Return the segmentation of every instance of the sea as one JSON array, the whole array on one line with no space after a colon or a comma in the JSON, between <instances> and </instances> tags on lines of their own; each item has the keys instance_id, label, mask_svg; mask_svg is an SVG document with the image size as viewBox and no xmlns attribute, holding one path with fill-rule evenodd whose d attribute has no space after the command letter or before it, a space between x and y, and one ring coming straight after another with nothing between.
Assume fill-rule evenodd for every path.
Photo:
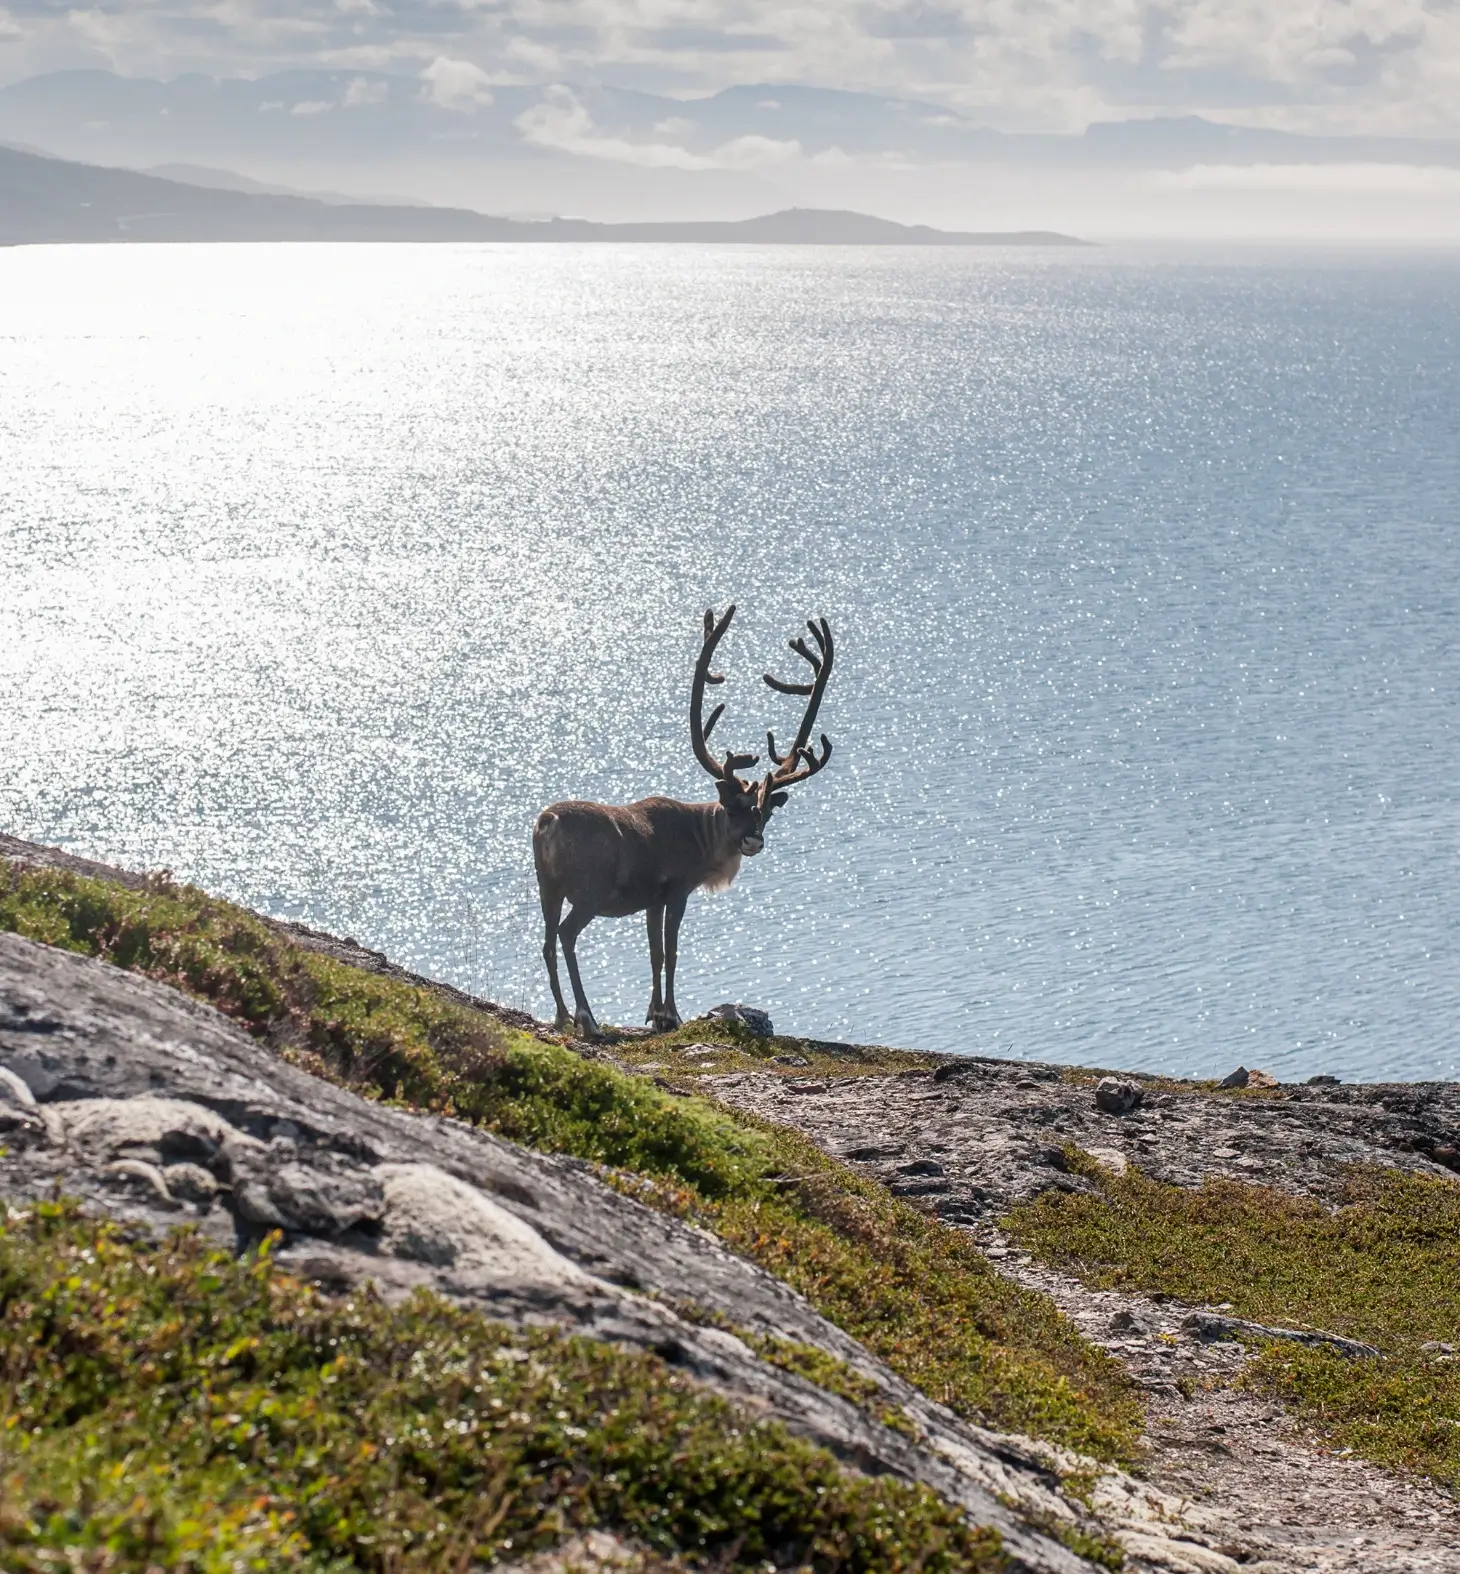
<instances>
[{"instance_id":1,"label":"sea","mask_svg":"<svg viewBox=\"0 0 1460 1574\"><path fill-rule=\"evenodd\" d=\"M0 251L0 829L134 867L157 868L268 912L350 935L410 967L540 1015L550 1012L529 838L539 808L561 798L711 797L687 735L688 693L704 610L736 603L717 740L751 751L794 729L799 702L766 689L760 674L797 675L787 644L813 615L830 619L838 653L820 724L835 744L830 766L796 790L729 891L690 900L677 991L685 1015L731 1000L761 1007L795 1035L1209 1077L1243 1064L1285 1078L1422 1079L1460 1076L1460 252L1103 246L1086 250L432 245L135 245ZM599 1019L640 1023L650 991L643 921L596 921L578 947Z\"/></svg>"}]
</instances>

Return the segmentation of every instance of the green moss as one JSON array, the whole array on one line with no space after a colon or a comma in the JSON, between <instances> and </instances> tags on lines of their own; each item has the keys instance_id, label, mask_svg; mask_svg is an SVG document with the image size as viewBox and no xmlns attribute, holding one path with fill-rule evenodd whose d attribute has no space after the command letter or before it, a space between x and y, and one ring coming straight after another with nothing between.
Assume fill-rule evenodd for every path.
<instances>
[{"instance_id":1,"label":"green moss","mask_svg":"<svg viewBox=\"0 0 1460 1574\"><path fill-rule=\"evenodd\" d=\"M659 1063L684 1076L714 1075L736 1070L749 1070L796 1077L816 1075L884 1075L934 1069L948 1058L930 1053L873 1046L859 1046L779 1035L768 1039L755 1037L742 1023L698 1017L670 1033L626 1039L615 1046L615 1054L630 1064ZM725 1049L724 1057L687 1059L681 1053L686 1047L718 1044ZM782 1064L777 1061L794 1058L801 1064Z\"/></svg>"},{"instance_id":2,"label":"green moss","mask_svg":"<svg viewBox=\"0 0 1460 1574\"><path fill-rule=\"evenodd\" d=\"M1341 1208L1234 1181L1214 1179L1195 1191L1159 1184L1133 1170L1121 1178L1088 1163L1081 1166L1101 1190L1096 1196L1048 1192L1007 1221L1014 1236L1041 1259L1074 1270L1092 1284L1170 1294L1195 1303L1231 1303L1235 1315L1255 1321L1324 1330L1376 1345L1382 1360L1350 1360L1328 1350L1269 1341L1247 1369L1245 1382L1283 1399L1321 1427L1334 1441L1387 1466L1412 1466L1460 1488L1460 1364L1421 1349L1426 1342L1456 1342L1460 1329L1460 1184L1384 1170L1355 1170Z\"/></svg>"},{"instance_id":3,"label":"green moss","mask_svg":"<svg viewBox=\"0 0 1460 1574\"><path fill-rule=\"evenodd\" d=\"M1131 1458L1140 1431L1138 1403L1119 1364L1087 1344L1047 1299L1000 1278L965 1236L915 1211L828 1157L797 1133L662 1088L511 1029L430 990L368 973L300 948L255 915L192 889L157 880L141 891L53 871L27 871L0 861L0 927L128 966L212 1002L288 1059L368 1094L458 1116L538 1149L572 1154L606 1166L611 1182L657 1207L694 1219L795 1288L901 1375L969 1419L1000 1428L1023 1430L1110 1460ZM713 1025L738 1039L733 1025Z\"/></svg>"},{"instance_id":4,"label":"green moss","mask_svg":"<svg viewBox=\"0 0 1460 1574\"><path fill-rule=\"evenodd\" d=\"M45 1205L0 1224L0 1570L155 1569L447 1570L551 1545L577 1530L604 1525L658 1550L711 1559L716 1567L805 1566L820 1570L996 1570L1004 1565L994 1532L969 1528L955 1510L924 1488L846 1474L827 1453L700 1390L652 1357L546 1331L512 1331L425 1294L393 1310L368 1293L331 1301L279 1272L267 1256L243 1262L182 1231L152 1248L60 1205Z\"/></svg>"}]
</instances>

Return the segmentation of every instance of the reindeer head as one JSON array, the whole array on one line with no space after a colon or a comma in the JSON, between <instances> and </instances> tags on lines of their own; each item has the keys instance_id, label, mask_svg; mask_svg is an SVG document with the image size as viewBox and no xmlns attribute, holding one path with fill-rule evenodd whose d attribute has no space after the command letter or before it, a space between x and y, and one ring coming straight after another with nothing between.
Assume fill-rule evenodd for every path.
<instances>
[{"instance_id":1,"label":"reindeer head","mask_svg":"<svg viewBox=\"0 0 1460 1574\"><path fill-rule=\"evenodd\" d=\"M755 856L764 846L764 827L773 812L788 801L788 788L814 775L829 762L833 746L823 733L820 754L808 743L833 665L834 648L829 624L824 618L807 623L817 649L813 651L802 636L790 641L790 648L811 664L812 682L790 684L765 673L764 682L778 692L807 696L807 705L795 739L784 755L778 754L773 733L767 732L768 753L774 767L760 782L742 780L738 773L758 763L759 756L730 753L718 760L708 749L708 738L726 708L718 704L706 720L703 715L705 685L723 683L724 677L709 670L712 655L730 625L736 609L733 603L718 622L712 610L705 611L703 645L693 676L690 716L692 742L697 760L716 781L717 794L729 820L731 837L742 856Z\"/></svg>"}]
</instances>

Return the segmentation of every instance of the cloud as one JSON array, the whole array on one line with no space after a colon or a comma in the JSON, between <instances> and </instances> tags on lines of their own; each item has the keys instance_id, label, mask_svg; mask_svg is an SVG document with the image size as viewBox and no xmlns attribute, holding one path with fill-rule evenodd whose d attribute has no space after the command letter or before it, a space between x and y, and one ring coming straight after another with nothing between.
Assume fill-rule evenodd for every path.
<instances>
[{"instance_id":1,"label":"cloud","mask_svg":"<svg viewBox=\"0 0 1460 1574\"><path fill-rule=\"evenodd\" d=\"M389 97L389 84L383 81L370 81L364 78L355 78L349 84L342 100L342 106L346 108L357 108L370 106L386 102Z\"/></svg>"},{"instance_id":2,"label":"cloud","mask_svg":"<svg viewBox=\"0 0 1460 1574\"><path fill-rule=\"evenodd\" d=\"M703 170L715 167L714 161L692 153L676 144L659 142L639 142L603 133L596 127L587 108L570 88L559 85L546 88L541 102L520 115L515 122L526 141L537 146L580 156L646 167Z\"/></svg>"},{"instance_id":3,"label":"cloud","mask_svg":"<svg viewBox=\"0 0 1460 1574\"><path fill-rule=\"evenodd\" d=\"M745 135L723 144L715 150L713 161L719 167L744 170L764 168L789 163L801 158L803 149L797 140L778 140L757 135Z\"/></svg>"},{"instance_id":4,"label":"cloud","mask_svg":"<svg viewBox=\"0 0 1460 1574\"><path fill-rule=\"evenodd\" d=\"M1148 184L1161 191L1221 191L1372 194L1424 196L1460 203L1460 169L1396 164L1359 163L1318 165L1198 165L1185 170L1152 173Z\"/></svg>"},{"instance_id":5,"label":"cloud","mask_svg":"<svg viewBox=\"0 0 1460 1574\"><path fill-rule=\"evenodd\" d=\"M487 73L471 62L439 55L419 74L426 85L426 97L440 106L456 110L468 111L477 106L491 104L492 96L489 86L491 80Z\"/></svg>"},{"instance_id":6,"label":"cloud","mask_svg":"<svg viewBox=\"0 0 1460 1574\"><path fill-rule=\"evenodd\" d=\"M0 22L8 78L73 65L109 65L126 75L171 77L188 70L223 76L258 76L278 69L405 70L421 76L428 100L461 111L486 102L491 82L592 82L692 97L738 83L763 83L772 99L784 84L810 83L922 99L1009 129L1079 130L1089 121L1163 113L1198 113L1297 130L1460 135L1460 5L1453 0L1307 0L1300 6L1255 0L290 0L88 0L70 11L56 0L3 0ZM674 138L625 136L633 158L684 159ZM576 131L546 116L540 134L606 137Z\"/></svg>"}]
</instances>

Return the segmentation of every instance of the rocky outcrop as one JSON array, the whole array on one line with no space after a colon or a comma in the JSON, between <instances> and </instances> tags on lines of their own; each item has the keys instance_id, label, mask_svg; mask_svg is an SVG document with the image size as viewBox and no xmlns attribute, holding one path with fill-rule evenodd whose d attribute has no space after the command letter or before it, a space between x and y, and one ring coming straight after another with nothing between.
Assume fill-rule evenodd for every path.
<instances>
[{"instance_id":1,"label":"rocky outcrop","mask_svg":"<svg viewBox=\"0 0 1460 1574\"><path fill-rule=\"evenodd\" d=\"M929 1071L807 1079L753 1072L706 1079L725 1102L803 1129L823 1146L954 1224L975 1224L1049 1189L1092 1189L1083 1177L1066 1173L1064 1146L1071 1143L1117 1169L1133 1163L1155 1179L1192 1187L1208 1177L1226 1176L1325 1198L1338 1198L1349 1166L1374 1163L1432 1177L1453 1174L1460 1137L1460 1087L1454 1084L1342 1085L1331 1081L1215 1096L1207 1089L1134 1076L1100 1078L1065 1067L971 1057Z\"/></svg>"},{"instance_id":2,"label":"rocky outcrop","mask_svg":"<svg viewBox=\"0 0 1460 1574\"><path fill-rule=\"evenodd\" d=\"M281 1262L308 1278L343 1289L368 1278L389 1298L423 1286L510 1323L551 1323L652 1351L755 1412L776 1416L856 1469L922 1481L1002 1533L1019 1569L1070 1574L1086 1565L1028 1519L1075 1523L1077 1515L1037 1447L966 1425L898 1378L787 1287L699 1231L618 1194L582 1162L542 1156L456 1123L376 1106L282 1063L209 1008L105 964L0 933L0 1196L13 1205L61 1193L150 1232L185 1223L241 1248L273 1229L284 1232ZM724 1325L816 1345L876 1384L884 1403L903 1412L909 1434L883 1425L862 1408L763 1361L735 1334L695 1321L695 1309Z\"/></svg>"}]
</instances>

